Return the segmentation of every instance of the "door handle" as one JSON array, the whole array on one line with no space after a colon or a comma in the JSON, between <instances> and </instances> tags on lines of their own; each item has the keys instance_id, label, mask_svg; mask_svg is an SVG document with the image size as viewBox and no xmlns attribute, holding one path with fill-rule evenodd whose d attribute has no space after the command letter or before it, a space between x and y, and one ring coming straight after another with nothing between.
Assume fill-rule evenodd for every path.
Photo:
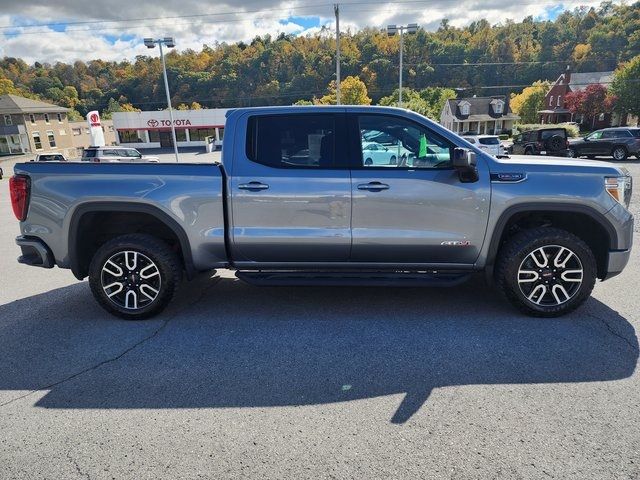
<instances>
[{"instance_id":1,"label":"door handle","mask_svg":"<svg viewBox=\"0 0 640 480\"><path fill-rule=\"evenodd\" d=\"M375 192L390 189L389 185L377 181L373 181L366 184L360 184L357 186L358 190L364 190L371 191Z\"/></svg>"},{"instance_id":2,"label":"door handle","mask_svg":"<svg viewBox=\"0 0 640 480\"><path fill-rule=\"evenodd\" d=\"M243 190L256 191L265 190L269 188L269 185L256 181L254 181L247 183L238 185L238 188Z\"/></svg>"}]
</instances>

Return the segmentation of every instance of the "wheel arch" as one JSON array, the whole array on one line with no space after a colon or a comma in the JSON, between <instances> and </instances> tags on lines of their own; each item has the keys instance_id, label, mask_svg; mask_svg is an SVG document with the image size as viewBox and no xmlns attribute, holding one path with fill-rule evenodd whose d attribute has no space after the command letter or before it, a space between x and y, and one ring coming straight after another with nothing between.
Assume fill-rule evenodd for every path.
<instances>
[{"instance_id":1,"label":"wheel arch","mask_svg":"<svg viewBox=\"0 0 640 480\"><path fill-rule=\"evenodd\" d=\"M155 229L151 234L158 234L159 238L173 242L188 278L192 278L195 273L189 239L186 233L176 220L159 208L152 205L114 201L112 202L91 202L83 204L77 207L72 215L69 226L68 247L70 267L75 277L81 280L87 276L91 258L100 246L114 236L131 233L150 233L146 231L132 231L126 229L133 225L132 221L139 220L138 227L151 226ZM91 230L89 235L83 235L84 229L105 218L110 221L106 224L100 224L100 228L96 230ZM126 218L127 222L122 226L123 230L117 228L109 233L108 229L116 224L114 220ZM82 240L91 240L90 245L83 245Z\"/></svg>"},{"instance_id":2,"label":"wheel arch","mask_svg":"<svg viewBox=\"0 0 640 480\"><path fill-rule=\"evenodd\" d=\"M568 231L576 235L586 242L596 257L598 269L598 278L603 278L606 274L607 259L609 251L617 249L618 237L615 228L601 213L590 207L582 205L573 205L546 203L532 203L532 204L512 206L503 212L496 223L488 249L485 266L488 280L493 281L493 270L498 252L508 239L519 231L544 225L548 225Z\"/></svg>"}]
</instances>

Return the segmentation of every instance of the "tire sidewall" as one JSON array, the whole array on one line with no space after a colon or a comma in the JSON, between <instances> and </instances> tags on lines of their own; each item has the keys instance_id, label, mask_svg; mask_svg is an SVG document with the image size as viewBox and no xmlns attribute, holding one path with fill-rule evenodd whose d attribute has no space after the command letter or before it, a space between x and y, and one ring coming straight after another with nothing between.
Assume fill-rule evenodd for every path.
<instances>
[{"instance_id":1,"label":"tire sidewall","mask_svg":"<svg viewBox=\"0 0 640 480\"><path fill-rule=\"evenodd\" d=\"M543 316L558 316L571 311L585 301L592 291L597 275L597 269L595 259L590 249L579 239L574 239L572 234L562 235L550 235L539 238L527 243L525 247L515 253L505 266L503 282L508 295L518 302L522 308L531 313ZM542 306L534 304L523 294L517 281L520 265L529 254L539 247L555 245L566 247L579 257L583 270L583 281L578 291L567 302L553 306Z\"/></svg>"},{"instance_id":2,"label":"tire sidewall","mask_svg":"<svg viewBox=\"0 0 640 480\"><path fill-rule=\"evenodd\" d=\"M127 320L135 320L148 318L155 315L165 308L173 296L177 286L176 265L171 257L172 253L165 244L151 237L153 241L149 241L148 245L144 245L142 241L130 240L125 238L112 240L103 245L96 253L91 262L89 270L89 282L93 295L102 307L109 312ZM106 261L114 255L125 250L130 251L136 251L146 256L154 262L161 274L161 283L158 295L150 304L140 309L132 311L118 305L111 300L104 291L101 279L102 269Z\"/></svg>"}]
</instances>

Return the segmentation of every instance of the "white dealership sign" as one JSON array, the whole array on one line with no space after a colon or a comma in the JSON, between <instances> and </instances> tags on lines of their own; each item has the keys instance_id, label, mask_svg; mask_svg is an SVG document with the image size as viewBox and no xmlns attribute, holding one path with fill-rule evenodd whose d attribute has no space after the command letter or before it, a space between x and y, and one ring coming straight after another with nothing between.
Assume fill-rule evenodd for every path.
<instances>
[{"instance_id":1,"label":"white dealership sign","mask_svg":"<svg viewBox=\"0 0 640 480\"><path fill-rule=\"evenodd\" d=\"M98 111L90 111L87 115L87 120L89 127L91 138L91 146L105 146L105 142L104 133L101 125L99 113Z\"/></svg>"}]
</instances>

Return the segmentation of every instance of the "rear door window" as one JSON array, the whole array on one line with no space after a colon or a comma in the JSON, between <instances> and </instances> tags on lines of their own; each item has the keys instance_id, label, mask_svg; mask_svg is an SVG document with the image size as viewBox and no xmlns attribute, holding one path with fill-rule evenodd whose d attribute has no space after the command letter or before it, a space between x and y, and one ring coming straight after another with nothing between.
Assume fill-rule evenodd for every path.
<instances>
[{"instance_id":1,"label":"rear door window","mask_svg":"<svg viewBox=\"0 0 640 480\"><path fill-rule=\"evenodd\" d=\"M346 156L339 154L336 139L336 114L290 114L284 115L255 116L250 118L248 123L246 153L248 158L253 161L264 165L276 168L333 168L341 165L335 159Z\"/></svg>"}]
</instances>

